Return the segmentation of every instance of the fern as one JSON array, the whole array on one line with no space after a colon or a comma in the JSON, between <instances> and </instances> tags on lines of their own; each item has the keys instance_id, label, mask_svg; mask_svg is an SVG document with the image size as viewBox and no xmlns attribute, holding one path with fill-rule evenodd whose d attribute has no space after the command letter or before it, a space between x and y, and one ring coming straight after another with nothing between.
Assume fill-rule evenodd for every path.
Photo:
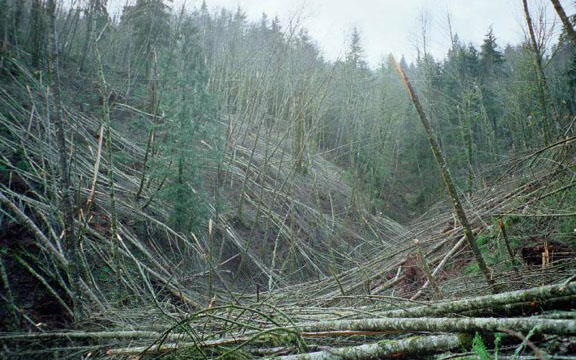
<instances>
[{"instance_id":1,"label":"fern","mask_svg":"<svg viewBox=\"0 0 576 360\"><path fill-rule=\"evenodd\" d=\"M495 334L494 345L494 353L493 357L491 357L485 345L481 335L477 332L472 342L472 351L478 356L480 360L498 360L498 355L499 347L501 342L502 336L500 333Z\"/></svg>"},{"instance_id":2,"label":"fern","mask_svg":"<svg viewBox=\"0 0 576 360\"><path fill-rule=\"evenodd\" d=\"M480 359L481 360L492 360L487 350L483 340L480 334L477 332L472 342L472 350Z\"/></svg>"}]
</instances>

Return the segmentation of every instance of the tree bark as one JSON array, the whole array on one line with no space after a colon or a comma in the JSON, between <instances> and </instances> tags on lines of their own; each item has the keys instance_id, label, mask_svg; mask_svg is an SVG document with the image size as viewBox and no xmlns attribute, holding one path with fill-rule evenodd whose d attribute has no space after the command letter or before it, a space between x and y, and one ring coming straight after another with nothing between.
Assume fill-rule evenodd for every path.
<instances>
[{"instance_id":1,"label":"tree bark","mask_svg":"<svg viewBox=\"0 0 576 360\"><path fill-rule=\"evenodd\" d=\"M461 346L460 338L456 335L443 335L439 336L415 337L399 340L383 341L376 343L350 347L338 348L305 354L282 356L273 358L277 360L331 360L354 359L354 360L383 358L388 356L409 355L414 355L447 351Z\"/></svg>"},{"instance_id":2,"label":"tree bark","mask_svg":"<svg viewBox=\"0 0 576 360\"><path fill-rule=\"evenodd\" d=\"M436 295L437 300L441 300L443 297L441 292L437 285L433 276L434 275L431 271L427 261L423 250L420 244L419 240L415 240L415 242L420 259L421 260L424 273L427 279L427 283L431 284L432 287Z\"/></svg>"},{"instance_id":3,"label":"tree bark","mask_svg":"<svg viewBox=\"0 0 576 360\"><path fill-rule=\"evenodd\" d=\"M440 332L492 332L497 332L503 329L512 329L519 332L529 332L536 327L538 332L544 334L572 335L576 334L576 320L559 320L532 318L372 318L374 319L344 320L328 321L301 325L297 327L302 331L332 331L336 330L355 331L394 331L415 332L419 331Z\"/></svg>"},{"instance_id":4,"label":"tree bark","mask_svg":"<svg viewBox=\"0 0 576 360\"><path fill-rule=\"evenodd\" d=\"M511 265L519 277L521 277L521 275L516 263L512 249L509 240L506 229L506 227L505 223L501 220L499 222L499 227L501 231L502 238L504 242Z\"/></svg>"},{"instance_id":5,"label":"tree bark","mask_svg":"<svg viewBox=\"0 0 576 360\"><path fill-rule=\"evenodd\" d=\"M538 44L533 25L532 19L530 15L527 0L522 0L524 13L528 29L531 47L534 54L534 66L535 68L538 86L538 96L542 113L545 140L546 146L551 140L551 125L548 111L549 91L542 65L542 52Z\"/></svg>"},{"instance_id":6,"label":"tree bark","mask_svg":"<svg viewBox=\"0 0 576 360\"><path fill-rule=\"evenodd\" d=\"M473 298L427 305L406 309L390 311L379 314L379 316L392 317L412 317L435 316L460 313L467 311L500 306L514 303L531 302L537 303L552 299L574 295L576 294L576 283L566 285L560 284L529 289L484 296Z\"/></svg>"},{"instance_id":7,"label":"tree bark","mask_svg":"<svg viewBox=\"0 0 576 360\"><path fill-rule=\"evenodd\" d=\"M569 38L573 45L574 46L576 46L576 32L573 26L565 12L559 0L551 0L552 3L555 9L563 24L567 34Z\"/></svg>"},{"instance_id":8,"label":"tree bark","mask_svg":"<svg viewBox=\"0 0 576 360\"><path fill-rule=\"evenodd\" d=\"M93 1L89 1L86 8L86 30L83 49L82 53L82 57L80 63L79 71L82 73L85 69L85 62L87 57L90 50L90 43L92 31L93 21L93 15L95 8Z\"/></svg>"},{"instance_id":9,"label":"tree bark","mask_svg":"<svg viewBox=\"0 0 576 360\"><path fill-rule=\"evenodd\" d=\"M443 269L447 262L458 250L464 244L466 240L465 236L462 236L454 246L444 256L440 262L433 271L431 275L434 276ZM424 290L430 285L430 281L426 281L426 282L414 296L412 296L410 300L416 300L422 295Z\"/></svg>"},{"instance_id":10,"label":"tree bark","mask_svg":"<svg viewBox=\"0 0 576 360\"><path fill-rule=\"evenodd\" d=\"M59 59L58 36L56 22L56 7L55 0L48 0L49 26L49 38L50 50L48 62L49 62L49 73L51 81L51 90L53 101L53 109L51 113L51 120L55 125L59 156L60 187L62 194L62 200L60 205L62 210L64 226L64 236L68 261L68 275L73 296L72 297L75 320L79 320L82 316L80 307L81 297L79 285L80 273L78 264L80 264L79 249L78 241L75 235L74 224L74 211L72 197L72 189L68 157L69 156L66 142L65 123L62 105L60 77L59 74Z\"/></svg>"},{"instance_id":11,"label":"tree bark","mask_svg":"<svg viewBox=\"0 0 576 360\"><path fill-rule=\"evenodd\" d=\"M482 273L493 292L496 292L495 285L479 248L477 244L471 227L461 203L455 187L447 164L438 142L434 134L430 123L427 118L417 95L413 89L409 80L401 67L397 63L391 55L390 59L400 76L402 83L406 89L427 134L431 149L440 168L442 178L448 191L457 217L464 230L465 236Z\"/></svg>"}]
</instances>

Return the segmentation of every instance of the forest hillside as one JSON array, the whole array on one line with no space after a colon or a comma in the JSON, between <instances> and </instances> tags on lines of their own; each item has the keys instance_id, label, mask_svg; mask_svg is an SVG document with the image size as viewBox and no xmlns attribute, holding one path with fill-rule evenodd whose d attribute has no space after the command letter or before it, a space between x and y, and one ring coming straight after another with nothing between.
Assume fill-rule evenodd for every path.
<instances>
[{"instance_id":1,"label":"forest hillside","mask_svg":"<svg viewBox=\"0 0 576 360\"><path fill-rule=\"evenodd\" d=\"M186 6L163 0L133 0L114 12L107 0L3 0L0 9L0 358L29 359L197 359L215 358L346 359L407 358L454 359L576 359L576 148L576 32L566 2L517 0L523 11L524 43L502 45L490 27L480 47L469 43L450 28L450 50L442 59L434 58L424 44L413 62L394 53L377 67L368 66L359 29L353 29L343 58L329 61L297 18L287 25L264 14L259 22L250 21L243 10L214 9L209 3ZM549 23L543 6L552 8L557 19Z\"/></svg>"}]
</instances>

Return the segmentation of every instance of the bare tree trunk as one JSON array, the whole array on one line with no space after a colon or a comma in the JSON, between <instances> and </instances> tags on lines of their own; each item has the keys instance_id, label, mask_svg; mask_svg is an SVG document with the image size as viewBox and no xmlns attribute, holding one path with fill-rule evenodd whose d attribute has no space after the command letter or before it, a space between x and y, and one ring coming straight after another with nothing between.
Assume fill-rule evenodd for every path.
<instances>
[{"instance_id":1,"label":"bare tree trunk","mask_svg":"<svg viewBox=\"0 0 576 360\"><path fill-rule=\"evenodd\" d=\"M105 78L101 54L98 48L98 44L99 38L94 45L98 69L98 74L100 91L102 103L102 115L105 125L106 150L107 154L108 170L107 172L110 201L109 203L111 216L111 235L112 251L118 286L122 285L121 278L121 270L119 245L120 241L118 227L116 204L114 170L114 159L112 145L112 140L111 123L109 101L110 93ZM119 292L123 290L119 289Z\"/></svg>"},{"instance_id":2,"label":"bare tree trunk","mask_svg":"<svg viewBox=\"0 0 576 360\"><path fill-rule=\"evenodd\" d=\"M434 291L436 296L439 300L443 298L442 294L435 281L431 270L426 259L424 252L420 243L419 240L415 240L415 242L420 259L422 263L422 267L428 283L430 283Z\"/></svg>"},{"instance_id":3,"label":"bare tree trunk","mask_svg":"<svg viewBox=\"0 0 576 360\"><path fill-rule=\"evenodd\" d=\"M23 1L18 1L15 10L13 14L13 27L12 31L13 35L13 44L15 48L15 52L18 57L20 56L20 48L21 30L20 32L22 16L24 12L24 8L25 2Z\"/></svg>"},{"instance_id":4,"label":"bare tree trunk","mask_svg":"<svg viewBox=\"0 0 576 360\"><path fill-rule=\"evenodd\" d=\"M499 222L499 227L501 231L502 238L506 247L507 253L509 257L510 261L511 264L515 272L520 276L521 276L517 266L511 246L508 237L505 224L501 219Z\"/></svg>"},{"instance_id":5,"label":"bare tree trunk","mask_svg":"<svg viewBox=\"0 0 576 360\"><path fill-rule=\"evenodd\" d=\"M532 19L529 12L527 0L522 0L525 18L527 24L531 46L534 53L534 65L536 73L538 85L538 96L542 113L545 141L546 145L550 142L552 134L551 133L551 123L548 112L549 91L542 65L542 52L537 40L534 30Z\"/></svg>"},{"instance_id":6,"label":"bare tree trunk","mask_svg":"<svg viewBox=\"0 0 576 360\"><path fill-rule=\"evenodd\" d=\"M272 358L279 360L338 360L351 359L358 360L365 359L394 358L400 355L414 355L442 352L469 345L465 343L467 338L456 335L442 335L438 336L428 336L412 337L400 340L386 340L376 343L339 348L334 348L310 353L281 356ZM141 354L145 352L126 351L127 349L109 350L109 355L122 355ZM165 344L167 350L180 349L184 347L174 344ZM153 350L162 350L160 347L156 346ZM140 347L135 350L142 350ZM195 344L190 344L190 348ZM143 350L149 350L144 347Z\"/></svg>"},{"instance_id":7,"label":"bare tree trunk","mask_svg":"<svg viewBox=\"0 0 576 360\"><path fill-rule=\"evenodd\" d=\"M530 302L537 303L542 303L552 299L571 296L576 294L576 283L566 285L561 284L503 293L447 302L443 302L410 308L379 313L379 317L415 317L436 316L461 313L468 311L493 308L509 304Z\"/></svg>"},{"instance_id":8,"label":"bare tree trunk","mask_svg":"<svg viewBox=\"0 0 576 360\"><path fill-rule=\"evenodd\" d=\"M280 360L338 360L351 359L355 360L389 358L395 358L399 355L411 355L416 358L418 354L422 354L442 352L461 347L463 345L457 335L443 335L439 336L414 337L401 340L382 341L378 343L332 349L305 354L282 356L274 358Z\"/></svg>"},{"instance_id":9,"label":"bare tree trunk","mask_svg":"<svg viewBox=\"0 0 576 360\"><path fill-rule=\"evenodd\" d=\"M3 38L3 41L0 41L0 71L2 71L4 67L4 58L6 57L3 55L8 53L9 35L10 28L9 24L10 22L9 20L11 16L11 5L4 5L4 7L0 9L0 18L3 22L0 26L0 30L3 32L0 34Z\"/></svg>"},{"instance_id":10,"label":"bare tree trunk","mask_svg":"<svg viewBox=\"0 0 576 360\"><path fill-rule=\"evenodd\" d=\"M43 55L45 36L46 29L45 27L44 6L42 0L33 0L30 11L31 23L29 26L29 36L30 50L32 57L32 63L33 67L37 68L40 66Z\"/></svg>"},{"instance_id":11,"label":"bare tree trunk","mask_svg":"<svg viewBox=\"0 0 576 360\"><path fill-rule=\"evenodd\" d=\"M79 287L80 281L80 266L80 252L78 240L75 235L74 222L74 212L72 196L72 186L71 181L65 130L65 121L62 107L61 88L59 73L59 58L58 37L56 23L56 7L55 0L48 0L49 28L49 41L50 47L49 60L49 73L51 80L51 90L54 108L51 113L51 121L55 123L59 156L60 186L62 193L61 207L64 218L64 236L68 261L68 274L72 293L73 309L76 320L80 320L82 316L81 309L81 292Z\"/></svg>"},{"instance_id":12,"label":"bare tree trunk","mask_svg":"<svg viewBox=\"0 0 576 360\"><path fill-rule=\"evenodd\" d=\"M17 330L20 326L20 317L17 312L17 309L19 309L14 300L7 271L2 258L2 254L0 251L0 279L2 280L6 301L3 301L4 305L10 313L12 317L11 319L6 318L6 328L9 330Z\"/></svg>"},{"instance_id":13,"label":"bare tree trunk","mask_svg":"<svg viewBox=\"0 0 576 360\"><path fill-rule=\"evenodd\" d=\"M87 57L90 50L90 45L93 23L93 15L95 8L93 1L89 1L87 5L86 12L86 32L85 36L83 49L82 56L80 64L79 71L82 72L85 70L85 62Z\"/></svg>"},{"instance_id":14,"label":"bare tree trunk","mask_svg":"<svg viewBox=\"0 0 576 360\"><path fill-rule=\"evenodd\" d=\"M555 9L563 24L567 34L569 38L573 45L574 46L576 46L576 32L573 26L565 12L559 0L551 0L552 3Z\"/></svg>"},{"instance_id":15,"label":"bare tree trunk","mask_svg":"<svg viewBox=\"0 0 576 360\"><path fill-rule=\"evenodd\" d=\"M469 246L472 251L478 265L487 282L491 287L493 292L496 292L495 285L488 268L477 244L471 227L461 203L455 187L447 164L431 126L425 114L418 97L411 85L405 73L392 56L390 59L394 65L410 97L427 134L431 149L440 168L442 178L448 191L457 217L464 230L465 235Z\"/></svg>"},{"instance_id":16,"label":"bare tree trunk","mask_svg":"<svg viewBox=\"0 0 576 360\"><path fill-rule=\"evenodd\" d=\"M531 317L523 318L429 318L379 318L352 320L320 321L315 323L298 325L299 330L305 332L330 331L391 331L414 332L424 331L429 332L451 332L455 333L464 332L470 333L479 332L497 332L503 329L514 329L515 331L527 333L537 327L539 333L544 334L572 335L576 334L576 320L566 320L546 319Z\"/></svg>"},{"instance_id":17,"label":"bare tree trunk","mask_svg":"<svg viewBox=\"0 0 576 360\"><path fill-rule=\"evenodd\" d=\"M466 150L466 159L468 170L468 193L471 194L473 190L475 177L474 169L473 146L473 141L471 114L471 106L469 96L468 94L465 103L465 112L464 116L465 120L463 139L465 144Z\"/></svg>"}]
</instances>

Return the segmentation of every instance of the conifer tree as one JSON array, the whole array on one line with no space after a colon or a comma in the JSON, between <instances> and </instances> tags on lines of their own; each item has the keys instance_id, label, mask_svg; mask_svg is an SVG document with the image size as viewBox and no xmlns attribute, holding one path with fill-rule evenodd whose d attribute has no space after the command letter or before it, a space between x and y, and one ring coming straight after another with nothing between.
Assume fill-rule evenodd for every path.
<instances>
[{"instance_id":1,"label":"conifer tree","mask_svg":"<svg viewBox=\"0 0 576 360\"><path fill-rule=\"evenodd\" d=\"M502 53L498 48L496 40L492 27L490 27L488 32L485 37L481 46L480 57L480 66L484 76L490 76L497 75L499 71L501 66L504 62L504 57Z\"/></svg>"},{"instance_id":2,"label":"conifer tree","mask_svg":"<svg viewBox=\"0 0 576 360\"><path fill-rule=\"evenodd\" d=\"M366 64L363 58L364 56L364 52L361 43L361 36L359 31L357 27L353 27L353 30L351 35L350 42L346 56L346 61L353 69L365 68Z\"/></svg>"},{"instance_id":3,"label":"conifer tree","mask_svg":"<svg viewBox=\"0 0 576 360\"><path fill-rule=\"evenodd\" d=\"M478 103L481 108L482 117L487 129L492 129L488 132L490 136L486 137L486 144L489 148L487 149L490 153L495 151L494 147L498 144L500 126L498 116L499 112L498 105L497 84L503 74L504 76L503 65L505 60L502 52L498 49L498 45L492 27L490 27L481 46L479 57L480 73L482 81L482 87L477 89L476 95Z\"/></svg>"},{"instance_id":4,"label":"conifer tree","mask_svg":"<svg viewBox=\"0 0 576 360\"><path fill-rule=\"evenodd\" d=\"M166 4L164 0L137 0L134 5L125 6L122 15L122 22L126 23L133 31L136 54L144 66L144 74L148 74L150 69L151 57L154 50L166 46L170 35L170 7ZM172 0L165 1L172 2Z\"/></svg>"},{"instance_id":5,"label":"conifer tree","mask_svg":"<svg viewBox=\"0 0 576 360\"><path fill-rule=\"evenodd\" d=\"M215 136L211 130L216 116L216 103L208 91L209 72L205 64L203 51L201 47L198 29L189 16L183 20L178 35L179 40L170 50L163 51L160 56L160 71L164 81L161 89L162 97L161 104L167 120L160 126L166 140L162 143L161 154L156 161L155 172L157 179L164 183L159 195L172 206L172 220L175 227L185 233L197 230L203 222L206 210L202 194L201 175L201 168L212 159L212 154L207 146L215 146Z\"/></svg>"}]
</instances>

